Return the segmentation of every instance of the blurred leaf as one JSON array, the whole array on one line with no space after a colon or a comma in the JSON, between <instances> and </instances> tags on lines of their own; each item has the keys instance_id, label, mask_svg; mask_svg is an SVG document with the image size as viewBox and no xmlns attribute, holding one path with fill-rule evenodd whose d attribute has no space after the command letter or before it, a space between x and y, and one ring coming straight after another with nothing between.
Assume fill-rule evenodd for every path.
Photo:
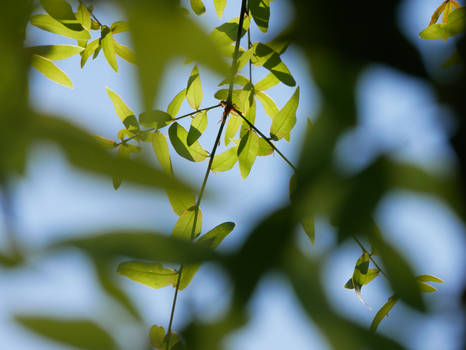
<instances>
[{"instance_id":1,"label":"blurred leaf","mask_svg":"<svg viewBox=\"0 0 466 350\"><path fill-rule=\"evenodd\" d=\"M76 18L79 22L87 31L91 30L91 23L92 25L91 15L86 6L81 2L80 1L76 15Z\"/></svg>"},{"instance_id":2,"label":"blurred leaf","mask_svg":"<svg viewBox=\"0 0 466 350\"><path fill-rule=\"evenodd\" d=\"M274 150L266 140L261 137L259 139L259 150L257 156L267 156L271 154L273 154Z\"/></svg>"},{"instance_id":3,"label":"blurred leaf","mask_svg":"<svg viewBox=\"0 0 466 350\"><path fill-rule=\"evenodd\" d=\"M130 31L129 30L129 23L125 21L117 21L112 24L110 28L111 32L115 34L126 32Z\"/></svg>"},{"instance_id":4,"label":"blurred leaf","mask_svg":"<svg viewBox=\"0 0 466 350\"><path fill-rule=\"evenodd\" d=\"M30 21L32 25L49 32L61 35L70 38L78 40L90 40L91 37L88 31L84 30L73 30L67 27L52 17L46 14L41 14L32 17Z\"/></svg>"},{"instance_id":5,"label":"blurred leaf","mask_svg":"<svg viewBox=\"0 0 466 350\"><path fill-rule=\"evenodd\" d=\"M206 111L203 111L199 113L193 118L188 134L187 139L187 145L190 146L200 137L205 130L208 122L207 115Z\"/></svg>"},{"instance_id":6,"label":"blurred leaf","mask_svg":"<svg viewBox=\"0 0 466 350\"><path fill-rule=\"evenodd\" d=\"M249 0L248 5L253 18L259 29L263 32L267 32L269 24L270 12L270 8L269 6L270 0Z\"/></svg>"},{"instance_id":7,"label":"blurred leaf","mask_svg":"<svg viewBox=\"0 0 466 350\"><path fill-rule=\"evenodd\" d=\"M436 23L438 20L438 19L443 11L447 3L448 2L443 1L439 7L436 10L433 14L430 21L429 26Z\"/></svg>"},{"instance_id":8,"label":"blurred leaf","mask_svg":"<svg viewBox=\"0 0 466 350\"><path fill-rule=\"evenodd\" d=\"M267 94L262 91L256 91L256 95L255 95L259 101L263 106L264 110L268 116L272 118L280 112L279 108L277 107L275 103Z\"/></svg>"},{"instance_id":9,"label":"blurred leaf","mask_svg":"<svg viewBox=\"0 0 466 350\"><path fill-rule=\"evenodd\" d=\"M462 7L453 11L448 17L446 23L439 23L428 26L427 28L420 32L419 36L424 39L432 40L433 39L446 39L448 38L464 32L466 27L466 8Z\"/></svg>"},{"instance_id":10,"label":"blurred leaf","mask_svg":"<svg viewBox=\"0 0 466 350\"><path fill-rule=\"evenodd\" d=\"M255 49L253 58L252 63L257 66L262 66L267 69L278 79L286 85L295 87L296 83L290 72L286 66L281 60L280 55L271 48L261 43L255 43L253 46Z\"/></svg>"},{"instance_id":11,"label":"blurred leaf","mask_svg":"<svg viewBox=\"0 0 466 350\"><path fill-rule=\"evenodd\" d=\"M227 146L236 134L242 123L242 118L236 115L232 114L230 114L225 134L225 146Z\"/></svg>"},{"instance_id":12,"label":"blurred leaf","mask_svg":"<svg viewBox=\"0 0 466 350\"><path fill-rule=\"evenodd\" d=\"M152 134L152 144L154 152L159 162L162 167L168 174L173 175L173 171L169 153L168 144L164 135L157 131Z\"/></svg>"},{"instance_id":13,"label":"blurred leaf","mask_svg":"<svg viewBox=\"0 0 466 350\"><path fill-rule=\"evenodd\" d=\"M106 90L114 106L115 111L117 115L122 122L128 130L139 130L139 125L133 111L132 111L116 93L107 87L106 86Z\"/></svg>"},{"instance_id":14,"label":"blurred leaf","mask_svg":"<svg viewBox=\"0 0 466 350\"><path fill-rule=\"evenodd\" d=\"M117 63L113 37L112 33L108 27L104 26L101 31L101 45L105 56L107 61L111 67L112 67L115 72L118 72L118 65Z\"/></svg>"},{"instance_id":15,"label":"blurred leaf","mask_svg":"<svg viewBox=\"0 0 466 350\"><path fill-rule=\"evenodd\" d=\"M45 45L41 46L28 47L27 50L32 54L36 54L42 57L53 61L66 59L75 55L85 50L81 47L72 45Z\"/></svg>"},{"instance_id":16,"label":"blurred leaf","mask_svg":"<svg viewBox=\"0 0 466 350\"><path fill-rule=\"evenodd\" d=\"M293 95L283 108L273 117L270 133L271 137L274 138L280 139L287 136L290 132L294 126L296 122L296 113L299 101L299 86Z\"/></svg>"},{"instance_id":17,"label":"blurred leaf","mask_svg":"<svg viewBox=\"0 0 466 350\"><path fill-rule=\"evenodd\" d=\"M187 132L182 126L175 122L170 126L169 131L169 137L172 144L176 152L181 156L191 161L198 162L203 160L208 157L207 151L202 147L198 141L197 141L190 146L187 145Z\"/></svg>"},{"instance_id":18,"label":"blurred leaf","mask_svg":"<svg viewBox=\"0 0 466 350\"><path fill-rule=\"evenodd\" d=\"M222 172L230 170L236 163L238 159L237 153L238 147L236 146L229 149L222 153L216 155L212 163L212 167L211 168L212 172Z\"/></svg>"},{"instance_id":19,"label":"blurred leaf","mask_svg":"<svg viewBox=\"0 0 466 350\"><path fill-rule=\"evenodd\" d=\"M89 57L95 53L98 48L100 48L100 39L97 39L93 41L89 43L88 43L84 50L81 54L81 68L83 68Z\"/></svg>"},{"instance_id":20,"label":"blurred leaf","mask_svg":"<svg viewBox=\"0 0 466 350\"><path fill-rule=\"evenodd\" d=\"M223 15L224 11L227 1L228 0L214 0L214 4L217 15L219 19L221 19Z\"/></svg>"},{"instance_id":21,"label":"blurred leaf","mask_svg":"<svg viewBox=\"0 0 466 350\"><path fill-rule=\"evenodd\" d=\"M267 76L254 85L256 92L257 94L258 92L259 91L264 91L278 84L280 81L273 73L269 73Z\"/></svg>"},{"instance_id":22,"label":"blurred leaf","mask_svg":"<svg viewBox=\"0 0 466 350\"><path fill-rule=\"evenodd\" d=\"M59 68L50 60L46 58L36 55L32 55L31 66L37 70L51 80L66 87L73 88L73 83L63 71Z\"/></svg>"},{"instance_id":23,"label":"blurred leaf","mask_svg":"<svg viewBox=\"0 0 466 350\"><path fill-rule=\"evenodd\" d=\"M315 229L314 218L313 216L309 216L300 220L300 222L304 230L304 231L310 240L313 245L315 241Z\"/></svg>"},{"instance_id":24,"label":"blurred leaf","mask_svg":"<svg viewBox=\"0 0 466 350\"><path fill-rule=\"evenodd\" d=\"M116 54L125 60L130 63L136 64L135 54L133 50L132 50L126 46L121 44L114 39L113 40L113 45Z\"/></svg>"},{"instance_id":25,"label":"blurred leaf","mask_svg":"<svg viewBox=\"0 0 466 350\"><path fill-rule=\"evenodd\" d=\"M237 60L237 71L241 71L244 67L251 59L254 53L254 47L252 47L246 51L240 50L240 52L239 56Z\"/></svg>"},{"instance_id":26,"label":"blurred leaf","mask_svg":"<svg viewBox=\"0 0 466 350\"><path fill-rule=\"evenodd\" d=\"M183 89L176 95L170 103L167 109L167 113L171 115L173 119L174 118L175 118L177 114L178 114L182 104L186 96L186 89Z\"/></svg>"},{"instance_id":27,"label":"blurred leaf","mask_svg":"<svg viewBox=\"0 0 466 350\"><path fill-rule=\"evenodd\" d=\"M116 157L122 159L129 159L130 155L130 151L129 147L125 144L124 143L119 146L118 151ZM113 186L116 191L121 185L122 181L121 175L120 177L118 173L117 173L113 176L112 180Z\"/></svg>"},{"instance_id":28,"label":"blurred leaf","mask_svg":"<svg viewBox=\"0 0 466 350\"><path fill-rule=\"evenodd\" d=\"M186 92L186 97L191 107L196 110L199 109L201 103L203 98L202 88L201 85L201 81L199 73L197 66L195 66L192 71L188 81Z\"/></svg>"},{"instance_id":29,"label":"blurred leaf","mask_svg":"<svg viewBox=\"0 0 466 350\"><path fill-rule=\"evenodd\" d=\"M99 326L91 321L83 320L57 319L57 318L33 316L21 315L16 315L14 320L29 330L48 339L70 346L86 350L114 350L118 348L113 339Z\"/></svg>"},{"instance_id":30,"label":"blurred leaf","mask_svg":"<svg viewBox=\"0 0 466 350\"><path fill-rule=\"evenodd\" d=\"M55 19L60 22L65 26L72 30L80 31L84 29L75 15L70 4L64 0L40 0L41 5L47 12L51 16Z\"/></svg>"},{"instance_id":31,"label":"blurred leaf","mask_svg":"<svg viewBox=\"0 0 466 350\"><path fill-rule=\"evenodd\" d=\"M195 206L187 210L180 216L173 229L172 236L178 238L186 240L192 240L200 234L202 226L202 213L199 208L196 212ZM194 232L193 231L194 225L194 221L196 221ZM197 211L197 221L195 219Z\"/></svg>"},{"instance_id":32,"label":"blurred leaf","mask_svg":"<svg viewBox=\"0 0 466 350\"><path fill-rule=\"evenodd\" d=\"M172 118L171 115L166 112L159 110L152 110L150 111L141 113L139 116L139 121L142 125L147 127L157 129L155 130L162 128L166 126L171 122L172 122Z\"/></svg>"},{"instance_id":33,"label":"blurred leaf","mask_svg":"<svg viewBox=\"0 0 466 350\"><path fill-rule=\"evenodd\" d=\"M420 275L416 277L417 280L423 282L431 282L444 283L444 281L434 276L430 275Z\"/></svg>"},{"instance_id":34,"label":"blurred leaf","mask_svg":"<svg viewBox=\"0 0 466 350\"><path fill-rule=\"evenodd\" d=\"M242 138L237 150L239 166L242 178L245 179L249 175L250 171L258 153L259 149L259 139L257 135L251 130Z\"/></svg>"},{"instance_id":35,"label":"blurred leaf","mask_svg":"<svg viewBox=\"0 0 466 350\"><path fill-rule=\"evenodd\" d=\"M383 319L383 318L387 316L389 312L397 302L398 298L395 296L391 296L388 300L376 314L370 326L370 330L374 332L375 332L379 324Z\"/></svg>"},{"instance_id":36,"label":"blurred leaf","mask_svg":"<svg viewBox=\"0 0 466 350\"><path fill-rule=\"evenodd\" d=\"M190 0L191 7L196 14L197 15L201 15L206 12L206 10L202 0Z\"/></svg>"},{"instance_id":37,"label":"blurred leaf","mask_svg":"<svg viewBox=\"0 0 466 350\"><path fill-rule=\"evenodd\" d=\"M156 289L162 288L177 282L178 277L178 271L165 267L159 263L152 263L133 261L120 263L117 270L118 273L134 281Z\"/></svg>"},{"instance_id":38,"label":"blurred leaf","mask_svg":"<svg viewBox=\"0 0 466 350\"><path fill-rule=\"evenodd\" d=\"M453 66L462 64L463 63L463 59L461 55L456 51L440 66L443 68L448 68Z\"/></svg>"},{"instance_id":39,"label":"blurred leaf","mask_svg":"<svg viewBox=\"0 0 466 350\"><path fill-rule=\"evenodd\" d=\"M149 335L150 341L153 347L154 347L158 350L164 350L163 348L164 344L165 330L163 327L158 327L160 326L153 325L150 330Z\"/></svg>"}]
</instances>

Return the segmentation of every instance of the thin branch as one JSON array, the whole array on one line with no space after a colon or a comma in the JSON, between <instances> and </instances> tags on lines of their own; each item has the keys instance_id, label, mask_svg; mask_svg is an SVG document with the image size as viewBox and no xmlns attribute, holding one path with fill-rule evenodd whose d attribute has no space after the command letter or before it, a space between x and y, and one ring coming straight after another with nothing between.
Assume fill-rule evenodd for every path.
<instances>
[{"instance_id":1,"label":"thin branch","mask_svg":"<svg viewBox=\"0 0 466 350\"><path fill-rule=\"evenodd\" d=\"M170 348L170 339L172 326L174 315L179 289L182 274L183 266L182 264L178 272L178 276L175 291L171 309L169 324L167 332L167 350L171 349Z\"/></svg>"},{"instance_id":2,"label":"thin branch","mask_svg":"<svg viewBox=\"0 0 466 350\"><path fill-rule=\"evenodd\" d=\"M369 258L377 269L388 279L388 276L377 263L373 258L371 253L365 248L360 240L353 234L352 237L363 251L364 252L368 254Z\"/></svg>"},{"instance_id":3,"label":"thin branch","mask_svg":"<svg viewBox=\"0 0 466 350\"><path fill-rule=\"evenodd\" d=\"M250 57L249 62L249 79L251 84L253 84L252 79L252 61ZM251 49L252 45L251 39L250 28L248 30L248 49Z\"/></svg>"}]
</instances>

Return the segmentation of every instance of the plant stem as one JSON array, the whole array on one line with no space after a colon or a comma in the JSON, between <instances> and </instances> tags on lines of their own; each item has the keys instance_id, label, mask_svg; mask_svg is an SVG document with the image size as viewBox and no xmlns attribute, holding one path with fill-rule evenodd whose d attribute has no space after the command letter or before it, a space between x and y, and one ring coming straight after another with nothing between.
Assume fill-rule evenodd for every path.
<instances>
[{"instance_id":1,"label":"plant stem","mask_svg":"<svg viewBox=\"0 0 466 350\"><path fill-rule=\"evenodd\" d=\"M364 252L368 254L369 258L377 269L388 279L388 275L386 274L372 257L372 254L365 248L360 240L353 234L352 237L363 251Z\"/></svg>"},{"instance_id":2,"label":"plant stem","mask_svg":"<svg viewBox=\"0 0 466 350\"><path fill-rule=\"evenodd\" d=\"M179 287L181 279L183 267L183 265L182 264L178 272L178 276L174 295L171 310L169 324L167 332L167 346L166 350L170 350L170 339L172 326L174 315L179 289Z\"/></svg>"}]
</instances>

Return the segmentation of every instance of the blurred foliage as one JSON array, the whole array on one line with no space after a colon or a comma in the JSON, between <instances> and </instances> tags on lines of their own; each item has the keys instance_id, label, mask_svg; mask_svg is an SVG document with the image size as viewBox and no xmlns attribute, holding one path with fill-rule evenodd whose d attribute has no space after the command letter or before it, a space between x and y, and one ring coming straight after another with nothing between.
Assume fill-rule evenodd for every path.
<instances>
[{"instance_id":1,"label":"blurred foliage","mask_svg":"<svg viewBox=\"0 0 466 350\"><path fill-rule=\"evenodd\" d=\"M248 41L242 48L239 41L253 24L265 34L273 23L269 23L272 0L253 0L238 2L239 17L230 19L207 35L192 18L193 14L174 0L116 0L111 2L121 8L126 19L108 24L100 23L93 5L62 0L6 0L0 13L1 41L0 117L3 129L0 148L0 182L6 220L10 203L8 194L13 181L27 173L26 157L37 141L45 140L53 143L76 168L112 179L116 190L123 181L165 191L175 212L179 216L171 237L163 233L135 231L92 233L54 243L44 253L73 248L84 252L92 262L102 289L126 309L129 317L120 322L135 322L148 331L148 342L156 349L220 349L224 337L247 323L246 308L261 278L271 270L277 271L287 278L304 310L335 349L403 349L402 345L373 331L398 301L420 311L429 312L421 293L436 291L428 282L443 282L435 276L415 276L408 260L386 241L373 219L378 204L387 193L400 188L437 197L445 202L463 221L466 171L466 126L465 71L460 69L454 79L440 84L428 74L417 50L400 32L395 16L400 1L392 0L377 2L379 15L374 15L372 2L340 2L336 8L323 1L291 1L295 15L289 27L268 43ZM457 127L450 141L458 160L457 171L447 177L439 178L411 165L399 163L383 153L359 172L350 175L340 172L334 161L335 147L343 135L357 124L356 85L363 70L372 63L384 64L433 85L440 101L456 112ZM101 52L112 69L118 71L119 57L137 66L141 98L145 110L137 116L116 92L106 89L123 127L114 140L94 136L59 117L43 115L33 110L28 101L28 76L31 66L56 83L72 88L72 80L53 62L80 54L82 67ZM246 241L238 251L229 254L212 252L234 228L234 223L226 222L203 234L200 205L210 172L229 170L238 162L242 177L247 178L257 157L276 153L295 170L290 186L290 200L251 229ZM329 217L338 234L338 245L353 239L363 250L345 287L354 290L361 299L361 288L379 276L387 277L394 294L375 315L372 325L363 327L345 318L329 304L321 278L325 258L317 260L304 256L294 238L297 226L302 225L311 242L319 235L314 226L315 216ZM233 296L228 310L214 322L207 323L194 319L176 334L171 330L178 291L186 289L203 261L210 261L223 267L233 283ZM279 150L276 144L282 139L289 141L296 121L300 93L299 86L281 109L265 91L278 84L295 87L296 82L281 56L290 44L302 50L321 95L321 108L315 122L308 128L296 168ZM77 319L61 319L51 316L17 315L15 321L48 339L82 349L119 349L113 337L92 321ZM175 287L175 299L168 329L155 325L149 330L138 311L112 275L117 267L120 274L152 288ZM424 39L447 39L455 36L456 55L448 64L465 62L465 10L457 1L445 0L435 12L428 27L419 34ZM173 58L184 57L187 64L195 63L185 86L165 110L153 109L153 102L159 91L162 76ZM206 173L197 198L192 188L176 178L170 157L168 140L178 155L192 162L208 161ZM214 93L219 104L201 108L204 94L198 64L223 75L225 88ZM73 40L72 44L24 47L25 30L28 23L41 29ZM8 247L2 247L0 262L3 268L14 268L28 262L24 250L8 225ZM208 111L223 108L223 117L211 152L199 143L208 123ZM255 127L257 101L262 104L271 123L269 137ZM130 157L141 150L141 143L150 143L160 167ZM129 31L135 50L118 43L114 36ZM267 69L268 75L256 84L252 82L252 66ZM207 11L202 0L191 0L189 5L196 16ZM222 19L227 0L213 0L217 14ZM225 147L233 140L234 146L216 155L225 126ZM177 117L185 98L194 112ZM180 119L192 120L188 131L179 123ZM366 241L372 244L372 253L364 247ZM99 39L91 40L92 31L99 33ZM249 78L239 72L249 70Z\"/></svg>"}]
</instances>

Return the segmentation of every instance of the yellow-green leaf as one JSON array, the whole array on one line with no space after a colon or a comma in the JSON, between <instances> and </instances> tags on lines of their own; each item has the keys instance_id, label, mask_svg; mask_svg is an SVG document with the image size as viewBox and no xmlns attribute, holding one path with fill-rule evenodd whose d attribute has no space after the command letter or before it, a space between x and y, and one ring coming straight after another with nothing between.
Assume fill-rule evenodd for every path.
<instances>
[{"instance_id":1,"label":"yellow-green leaf","mask_svg":"<svg viewBox=\"0 0 466 350\"><path fill-rule=\"evenodd\" d=\"M237 152L238 156L239 165L242 178L246 178L249 174L251 169L259 150L259 139L257 135L250 129L241 139Z\"/></svg>"},{"instance_id":2,"label":"yellow-green leaf","mask_svg":"<svg viewBox=\"0 0 466 350\"><path fill-rule=\"evenodd\" d=\"M190 146L195 142L196 142L205 130L207 126L208 122L207 114L206 111L203 111L199 113L193 118L188 134L187 139L187 145Z\"/></svg>"},{"instance_id":3,"label":"yellow-green leaf","mask_svg":"<svg viewBox=\"0 0 466 350\"><path fill-rule=\"evenodd\" d=\"M158 327L160 326L153 325L150 330L149 335L150 341L153 347L154 347L158 350L163 350L164 344L165 331L163 327Z\"/></svg>"},{"instance_id":4,"label":"yellow-green leaf","mask_svg":"<svg viewBox=\"0 0 466 350\"><path fill-rule=\"evenodd\" d=\"M164 135L158 131L155 131L152 135L152 144L155 155L161 166L168 174L173 175L173 171L169 153L168 144Z\"/></svg>"},{"instance_id":5,"label":"yellow-green leaf","mask_svg":"<svg viewBox=\"0 0 466 350\"><path fill-rule=\"evenodd\" d=\"M314 218L313 216L309 216L304 218L300 221L304 231L310 240L313 245L315 241L315 229Z\"/></svg>"},{"instance_id":6,"label":"yellow-green leaf","mask_svg":"<svg viewBox=\"0 0 466 350\"><path fill-rule=\"evenodd\" d=\"M53 61L61 60L69 58L85 50L81 46L67 45L43 45L41 46L28 47L27 50L33 54L35 54Z\"/></svg>"},{"instance_id":7,"label":"yellow-green leaf","mask_svg":"<svg viewBox=\"0 0 466 350\"><path fill-rule=\"evenodd\" d=\"M296 113L299 102L299 86L293 95L283 108L273 117L270 132L270 134L273 138L280 139L287 136L290 132L294 126L296 122Z\"/></svg>"},{"instance_id":8,"label":"yellow-green leaf","mask_svg":"<svg viewBox=\"0 0 466 350\"><path fill-rule=\"evenodd\" d=\"M112 33L108 27L104 26L102 29L101 34L101 45L105 56L107 61L112 68L113 68L115 72L118 72L118 65L117 63L115 50L113 37Z\"/></svg>"},{"instance_id":9,"label":"yellow-green leaf","mask_svg":"<svg viewBox=\"0 0 466 350\"><path fill-rule=\"evenodd\" d=\"M84 50L81 54L81 68L83 68L89 57L94 54L95 51L99 48L100 48L100 39L97 39L93 41L89 43L88 43Z\"/></svg>"},{"instance_id":10,"label":"yellow-green leaf","mask_svg":"<svg viewBox=\"0 0 466 350\"><path fill-rule=\"evenodd\" d=\"M234 114L230 114L225 134L225 146L227 146L236 134L242 123L242 118Z\"/></svg>"},{"instance_id":11,"label":"yellow-green leaf","mask_svg":"<svg viewBox=\"0 0 466 350\"><path fill-rule=\"evenodd\" d=\"M138 123L133 111L132 111L116 93L107 87L106 90L114 106L115 111L117 115L122 122L128 130L135 130L139 129Z\"/></svg>"},{"instance_id":12,"label":"yellow-green leaf","mask_svg":"<svg viewBox=\"0 0 466 350\"><path fill-rule=\"evenodd\" d=\"M259 101L263 106L264 110L269 117L273 118L278 114L280 110L279 109L271 97L262 91L256 91L256 96Z\"/></svg>"},{"instance_id":13,"label":"yellow-green leaf","mask_svg":"<svg viewBox=\"0 0 466 350\"><path fill-rule=\"evenodd\" d=\"M214 41L218 46L222 47L227 47L236 41L239 23L239 17L236 17L221 25L213 30L213 32L209 35L210 39ZM242 37L246 33L249 28L250 22L249 17L245 17L243 23L243 29L241 35Z\"/></svg>"},{"instance_id":14,"label":"yellow-green leaf","mask_svg":"<svg viewBox=\"0 0 466 350\"><path fill-rule=\"evenodd\" d=\"M221 172L230 170L236 163L238 159L237 153L238 147L239 146L235 146L222 153L215 156L213 161L211 170L214 172Z\"/></svg>"},{"instance_id":15,"label":"yellow-green leaf","mask_svg":"<svg viewBox=\"0 0 466 350\"><path fill-rule=\"evenodd\" d=\"M126 46L121 44L114 39L113 40L113 44L115 52L115 53L123 59L130 63L136 64L135 52Z\"/></svg>"},{"instance_id":16,"label":"yellow-green leaf","mask_svg":"<svg viewBox=\"0 0 466 350\"><path fill-rule=\"evenodd\" d=\"M263 137L259 138L259 150L257 156L267 156L273 153L274 151L274 150L270 144L264 139L262 138Z\"/></svg>"},{"instance_id":17,"label":"yellow-green leaf","mask_svg":"<svg viewBox=\"0 0 466 350\"><path fill-rule=\"evenodd\" d=\"M198 15L202 15L206 10L202 0L190 0L191 7L197 16Z\"/></svg>"},{"instance_id":18,"label":"yellow-green leaf","mask_svg":"<svg viewBox=\"0 0 466 350\"><path fill-rule=\"evenodd\" d=\"M194 142L191 146L188 146L187 141L187 132L182 126L175 122L175 123L170 126L169 131L169 137L172 144L176 152L181 156L191 161L198 162L203 160L208 157L207 151L202 147L198 141Z\"/></svg>"},{"instance_id":19,"label":"yellow-green leaf","mask_svg":"<svg viewBox=\"0 0 466 350\"><path fill-rule=\"evenodd\" d=\"M202 102L203 96L200 77L197 65L193 69L188 81L186 92L186 97L189 103L192 108L197 110Z\"/></svg>"},{"instance_id":20,"label":"yellow-green leaf","mask_svg":"<svg viewBox=\"0 0 466 350\"><path fill-rule=\"evenodd\" d=\"M112 33L116 34L129 31L129 23L125 21L116 21L118 22L114 22L111 26L110 29Z\"/></svg>"},{"instance_id":21,"label":"yellow-green leaf","mask_svg":"<svg viewBox=\"0 0 466 350\"><path fill-rule=\"evenodd\" d=\"M430 21L429 26L435 24L438 20L445 7L447 3L448 2L443 1L439 7L436 10L433 14Z\"/></svg>"},{"instance_id":22,"label":"yellow-green leaf","mask_svg":"<svg viewBox=\"0 0 466 350\"><path fill-rule=\"evenodd\" d=\"M50 60L46 58L36 55L32 55L31 66L37 70L51 80L66 87L73 88L72 82L65 73Z\"/></svg>"},{"instance_id":23,"label":"yellow-green leaf","mask_svg":"<svg viewBox=\"0 0 466 350\"><path fill-rule=\"evenodd\" d=\"M197 220L195 220L196 211L194 207L187 210L180 216L173 229L173 237L188 240L192 240L200 234L202 226L202 213L200 209L197 210ZM194 224L194 220L196 222L194 232L193 230Z\"/></svg>"},{"instance_id":24,"label":"yellow-green leaf","mask_svg":"<svg viewBox=\"0 0 466 350\"><path fill-rule=\"evenodd\" d=\"M255 43L253 46L254 50L254 54L251 60L254 65L258 66L262 66L267 69L278 79L286 85L295 87L296 83L290 72L287 67L282 61L279 54L274 50L270 47L264 44L260 43Z\"/></svg>"},{"instance_id":25,"label":"yellow-green leaf","mask_svg":"<svg viewBox=\"0 0 466 350\"><path fill-rule=\"evenodd\" d=\"M78 40L87 40L92 39L88 31L84 29L80 30L73 30L67 27L63 24L54 18L47 14L41 14L32 17L30 21L32 25L33 25L46 31L64 36L70 38Z\"/></svg>"},{"instance_id":26,"label":"yellow-green leaf","mask_svg":"<svg viewBox=\"0 0 466 350\"><path fill-rule=\"evenodd\" d=\"M164 127L169 124L172 120L172 119L171 115L166 112L159 110L153 110L145 112L144 112L139 115L139 120L142 125L151 128L159 129Z\"/></svg>"},{"instance_id":27,"label":"yellow-green leaf","mask_svg":"<svg viewBox=\"0 0 466 350\"><path fill-rule=\"evenodd\" d=\"M85 5L81 2L80 1L76 15L76 18L83 27L87 30L91 30L92 21L91 19L91 15L89 11Z\"/></svg>"},{"instance_id":28,"label":"yellow-green leaf","mask_svg":"<svg viewBox=\"0 0 466 350\"><path fill-rule=\"evenodd\" d=\"M222 18L225 8L227 0L214 0L214 4L217 15L219 19Z\"/></svg>"},{"instance_id":29,"label":"yellow-green leaf","mask_svg":"<svg viewBox=\"0 0 466 350\"><path fill-rule=\"evenodd\" d=\"M385 316L387 316L389 312L397 302L398 298L394 296L391 296L388 300L376 314L370 326L370 330L375 332L378 326Z\"/></svg>"},{"instance_id":30,"label":"yellow-green leaf","mask_svg":"<svg viewBox=\"0 0 466 350\"><path fill-rule=\"evenodd\" d=\"M176 282L178 275L177 271L166 267L159 263L150 263L134 261L120 263L117 270L118 273L134 281L145 285L155 289L163 288Z\"/></svg>"},{"instance_id":31,"label":"yellow-green leaf","mask_svg":"<svg viewBox=\"0 0 466 350\"><path fill-rule=\"evenodd\" d=\"M254 85L255 89L256 89L256 93L259 91L264 91L278 84L280 81L273 73L269 73L267 76Z\"/></svg>"},{"instance_id":32,"label":"yellow-green leaf","mask_svg":"<svg viewBox=\"0 0 466 350\"><path fill-rule=\"evenodd\" d=\"M186 89L183 89L176 95L170 103L167 109L167 113L171 115L173 119L174 118L175 118L179 111L184 100L186 96Z\"/></svg>"},{"instance_id":33,"label":"yellow-green leaf","mask_svg":"<svg viewBox=\"0 0 466 350\"><path fill-rule=\"evenodd\" d=\"M448 19L445 23L440 23L434 24L429 26L420 33L419 36L424 39L430 40L441 39L447 39L453 36L464 32L466 27L466 7L462 7L453 11L449 14Z\"/></svg>"},{"instance_id":34,"label":"yellow-green leaf","mask_svg":"<svg viewBox=\"0 0 466 350\"><path fill-rule=\"evenodd\" d=\"M253 18L259 29L263 32L267 32L268 28L269 21L270 15L270 9L269 4L270 0L249 0L248 5Z\"/></svg>"}]
</instances>

